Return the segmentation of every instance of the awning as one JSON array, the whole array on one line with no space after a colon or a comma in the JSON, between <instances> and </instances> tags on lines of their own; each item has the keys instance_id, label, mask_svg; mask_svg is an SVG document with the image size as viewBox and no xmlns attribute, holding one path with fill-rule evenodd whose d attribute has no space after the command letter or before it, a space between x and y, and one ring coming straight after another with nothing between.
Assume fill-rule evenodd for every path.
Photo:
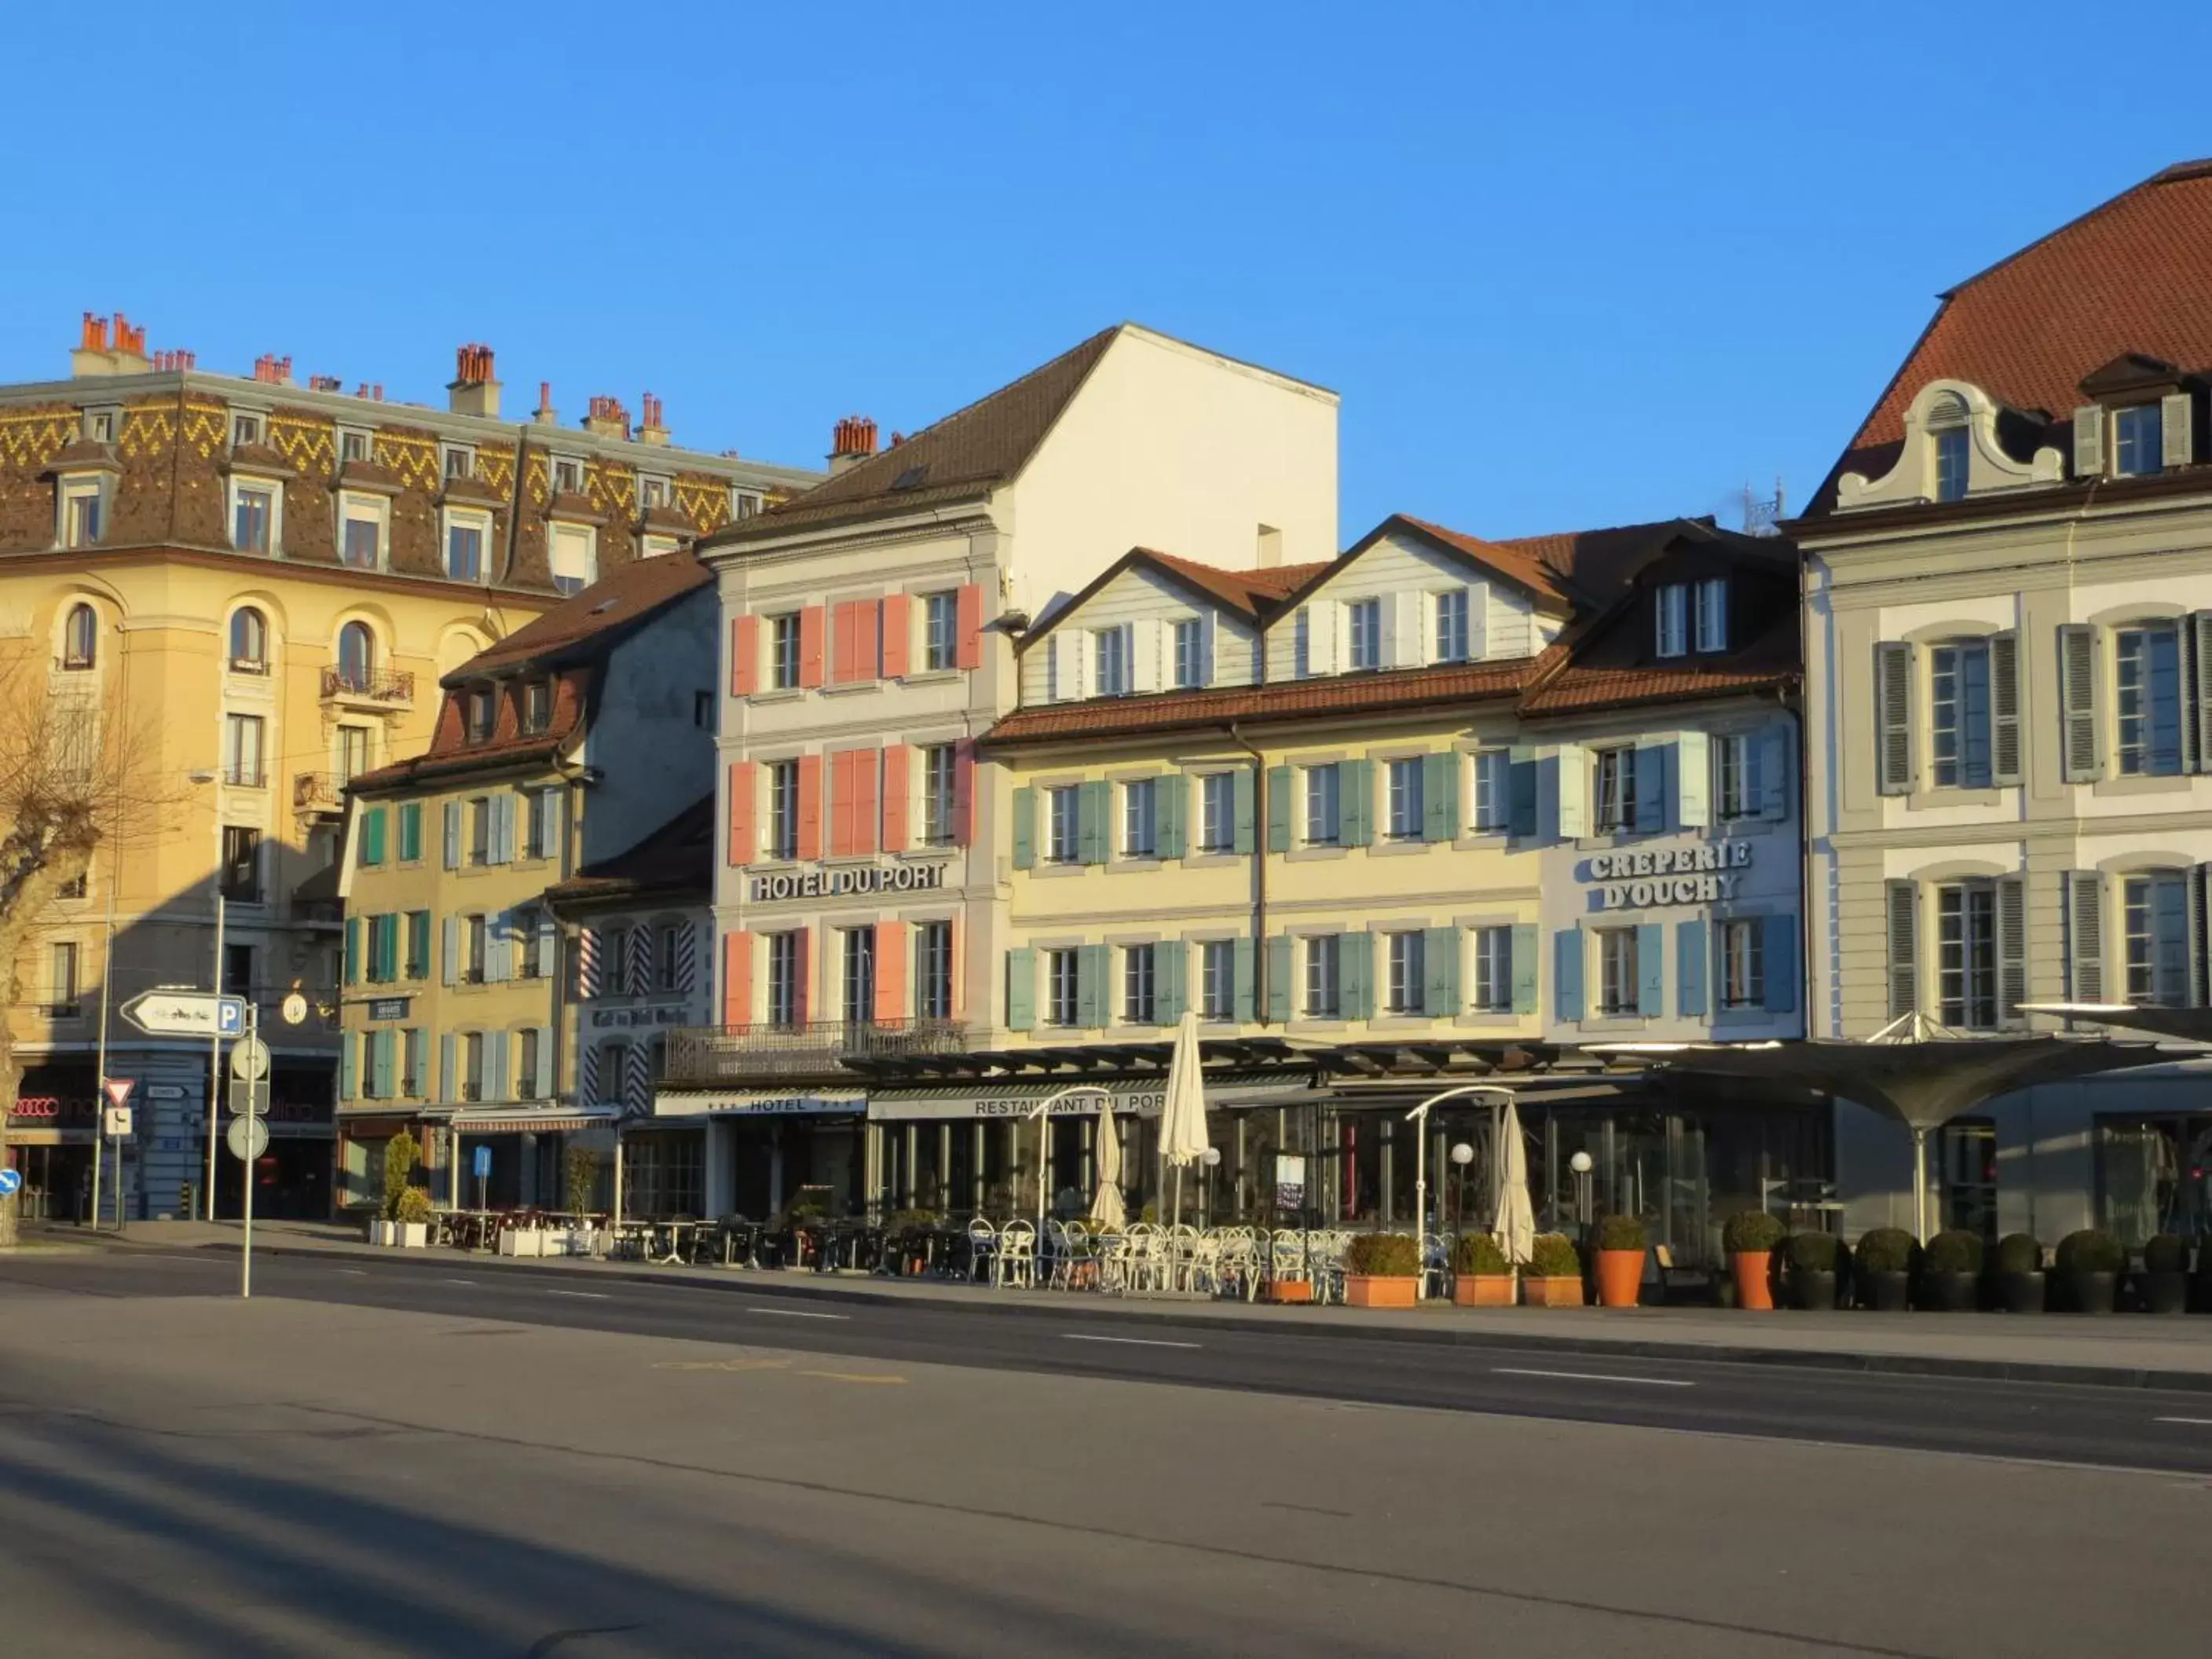
<instances>
[{"instance_id":1,"label":"awning","mask_svg":"<svg viewBox=\"0 0 2212 1659\"><path fill-rule=\"evenodd\" d=\"M1165 1103L1166 1079L1159 1076L1085 1084L1066 1078L872 1091L866 1113L871 1121L1008 1121L1026 1118L1042 1100L1066 1093L1051 1109L1053 1117L1095 1117L1102 1109L1102 1092L1111 1097L1115 1113L1147 1118L1159 1117ZM1301 1103L1314 1097L1305 1079L1286 1083L1280 1073L1252 1074L1212 1074L1204 1079L1206 1107L1209 1112Z\"/></svg>"},{"instance_id":2,"label":"awning","mask_svg":"<svg viewBox=\"0 0 2212 1659\"><path fill-rule=\"evenodd\" d=\"M599 1108L540 1110L465 1110L453 1112L448 1122L456 1133L474 1135L575 1132L613 1126L621 1116L620 1108Z\"/></svg>"},{"instance_id":3,"label":"awning","mask_svg":"<svg viewBox=\"0 0 2212 1659\"><path fill-rule=\"evenodd\" d=\"M2078 1003L2021 1004L2023 1012L2142 1030L2165 1036L2212 1044L2212 1008L2153 1006L2126 1004Z\"/></svg>"}]
</instances>

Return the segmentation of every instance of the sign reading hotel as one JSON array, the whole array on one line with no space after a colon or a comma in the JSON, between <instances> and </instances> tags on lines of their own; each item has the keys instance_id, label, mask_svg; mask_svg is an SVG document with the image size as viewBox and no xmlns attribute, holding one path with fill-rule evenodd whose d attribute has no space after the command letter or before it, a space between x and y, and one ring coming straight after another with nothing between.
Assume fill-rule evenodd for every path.
<instances>
[{"instance_id":1,"label":"sign reading hotel","mask_svg":"<svg viewBox=\"0 0 2212 1659\"><path fill-rule=\"evenodd\" d=\"M752 878L750 902L764 903L809 898L842 897L866 894L931 890L943 888L949 860L927 863L905 863L817 868L798 872L758 875Z\"/></svg>"},{"instance_id":2,"label":"sign reading hotel","mask_svg":"<svg viewBox=\"0 0 2212 1659\"><path fill-rule=\"evenodd\" d=\"M1586 880L1592 884L1596 909L1621 909L1726 902L1734 899L1741 872L1753 864L1753 843L1740 840L1719 843L1705 842L1684 848L1624 851L1594 855L1588 861Z\"/></svg>"}]
</instances>

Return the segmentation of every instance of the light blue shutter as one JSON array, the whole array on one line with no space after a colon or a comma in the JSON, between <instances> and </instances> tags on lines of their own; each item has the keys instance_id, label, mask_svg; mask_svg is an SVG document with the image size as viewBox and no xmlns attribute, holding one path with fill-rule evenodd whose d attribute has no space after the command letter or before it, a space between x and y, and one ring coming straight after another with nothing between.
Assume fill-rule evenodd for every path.
<instances>
[{"instance_id":1,"label":"light blue shutter","mask_svg":"<svg viewBox=\"0 0 2212 1659\"><path fill-rule=\"evenodd\" d=\"M1457 750L1448 750L1423 757L1424 839L1433 842L1446 842L1457 838L1460 800L1464 758Z\"/></svg>"},{"instance_id":2,"label":"light blue shutter","mask_svg":"<svg viewBox=\"0 0 2212 1659\"><path fill-rule=\"evenodd\" d=\"M1296 804L1293 799L1296 769L1287 764L1268 768L1267 779L1268 811L1268 846L1271 853L1285 853L1291 849Z\"/></svg>"},{"instance_id":3,"label":"light blue shutter","mask_svg":"<svg viewBox=\"0 0 2212 1659\"><path fill-rule=\"evenodd\" d=\"M1077 965L1078 1024L1085 1030L1101 1028L1109 1023L1110 1002L1110 948L1099 945L1079 947Z\"/></svg>"},{"instance_id":4,"label":"light blue shutter","mask_svg":"<svg viewBox=\"0 0 2212 1659\"><path fill-rule=\"evenodd\" d=\"M494 864L510 864L515 857L515 808L518 797L512 793L501 792L490 796L492 815L490 860Z\"/></svg>"},{"instance_id":5,"label":"light blue shutter","mask_svg":"<svg viewBox=\"0 0 2212 1659\"><path fill-rule=\"evenodd\" d=\"M1338 763L1340 840L1343 845L1364 847L1372 843L1375 793L1373 762L1364 759Z\"/></svg>"},{"instance_id":6,"label":"light blue shutter","mask_svg":"<svg viewBox=\"0 0 2212 1659\"><path fill-rule=\"evenodd\" d=\"M1584 1018L1583 967L1583 935L1579 928L1566 928L1555 933L1555 984L1556 1018L1562 1023L1578 1023Z\"/></svg>"},{"instance_id":7,"label":"light blue shutter","mask_svg":"<svg viewBox=\"0 0 2212 1659\"><path fill-rule=\"evenodd\" d=\"M1640 833L1655 833L1666 829L1666 777L1671 745L1651 744L1638 747L1634 752L1636 793L1635 830Z\"/></svg>"},{"instance_id":8,"label":"light blue shutter","mask_svg":"<svg viewBox=\"0 0 2212 1659\"><path fill-rule=\"evenodd\" d=\"M1364 932L1349 932L1338 935L1339 963L1340 1017L1348 1019L1368 1020L1374 1016L1374 973L1375 935Z\"/></svg>"},{"instance_id":9,"label":"light blue shutter","mask_svg":"<svg viewBox=\"0 0 2212 1659\"><path fill-rule=\"evenodd\" d=\"M1250 855L1256 846L1255 770L1240 767L1233 773L1231 784L1233 850L1239 854Z\"/></svg>"},{"instance_id":10,"label":"light blue shutter","mask_svg":"<svg viewBox=\"0 0 2212 1659\"><path fill-rule=\"evenodd\" d=\"M1796 1011L1798 972L1796 918L1792 914L1772 915L1765 919L1763 951L1765 1006L1770 1012L1789 1012Z\"/></svg>"},{"instance_id":11,"label":"light blue shutter","mask_svg":"<svg viewBox=\"0 0 2212 1659\"><path fill-rule=\"evenodd\" d=\"M1773 721L1759 734L1761 800L1759 805L1761 817L1771 820L1785 819L1796 778L1796 769L1791 763L1790 727L1787 721Z\"/></svg>"},{"instance_id":12,"label":"light blue shutter","mask_svg":"<svg viewBox=\"0 0 2212 1659\"><path fill-rule=\"evenodd\" d=\"M1035 1027L1036 953L1032 948L1024 946L1008 950L1006 957L1007 1022L1010 1030L1027 1031Z\"/></svg>"},{"instance_id":13,"label":"light blue shutter","mask_svg":"<svg viewBox=\"0 0 2212 1659\"><path fill-rule=\"evenodd\" d=\"M1707 939L1711 926L1701 916L1677 923L1680 1013L1684 1018L1702 1020L1710 1018L1707 983Z\"/></svg>"},{"instance_id":14,"label":"light blue shutter","mask_svg":"<svg viewBox=\"0 0 2212 1659\"><path fill-rule=\"evenodd\" d=\"M461 817L461 804L457 801L447 801L442 807L443 868L449 871L457 869L460 866L462 828Z\"/></svg>"},{"instance_id":15,"label":"light blue shutter","mask_svg":"<svg viewBox=\"0 0 2212 1659\"><path fill-rule=\"evenodd\" d=\"M508 1097L508 1065L511 1040L509 1033L502 1030L489 1030L484 1034L485 1075L483 1093L486 1100L504 1102Z\"/></svg>"},{"instance_id":16,"label":"light blue shutter","mask_svg":"<svg viewBox=\"0 0 2212 1659\"><path fill-rule=\"evenodd\" d=\"M1233 1008L1236 1018L1242 1022L1257 1022L1256 985L1256 951L1254 939L1245 938L1233 940L1232 967Z\"/></svg>"},{"instance_id":17,"label":"light blue shutter","mask_svg":"<svg viewBox=\"0 0 2212 1659\"><path fill-rule=\"evenodd\" d=\"M546 799L544 810L546 837L546 855L556 869L565 869L564 858L566 824L563 792L559 787L549 787L541 792Z\"/></svg>"},{"instance_id":18,"label":"light blue shutter","mask_svg":"<svg viewBox=\"0 0 2212 1659\"><path fill-rule=\"evenodd\" d=\"M1036 789L1024 786L1013 793L1012 809L1012 845L1014 866L1018 869L1033 868L1036 860Z\"/></svg>"},{"instance_id":19,"label":"light blue shutter","mask_svg":"<svg viewBox=\"0 0 2212 1659\"><path fill-rule=\"evenodd\" d=\"M390 1098L394 1095L393 1076L396 1031L388 1027L374 1031L371 1063L374 1082L371 1091L377 1098Z\"/></svg>"},{"instance_id":20,"label":"light blue shutter","mask_svg":"<svg viewBox=\"0 0 2212 1659\"><path fill-rule=\"evenodd\" d=\"M1425 975L1423 1012L1432 1018L1455 1018L1461 1011L1461 934L1456 927L1444 927L1425 929L1423 949Z\"/></svg>"},{"instance_id":21,"label":"light blue shutter","mask_svg":"<svg viewBox=\"0 0 2212 1659\"><path fill-rule=\"evenodd\" d=\"M448 914L442 920L441 975L442 983L451 986L459 982L461 972L459 939L459 917Z\"/></svg>"},{"instance_id":22,"label":"light blue shutter","mask_svg":"<svg viewBox=\"0 0 2212 1659\"><path fill-rule=\"evenodd\" d=\"M1638 958L1639 978L1638 1013L1646 1018L1663 1015L1665 975L1664 945L1664 925L1654 923L1638 927Z\"/></svg>"},{"instance_id":23,"label":"light blue shutter","mask_svg":"<svg viewBox=\"0 0 2212 1659\"><path fill-rule=\"evenodd\" d=\"M1511 927L1510 959L1512 1011L1517 1014L1533 1014L1538 1012L1539 927L1534 924L1516 924Z\"/></svg>"},{"instance_id":24,"label":"light blue shutter","mask_svg":"<svg viewBox=\"0 0 2212 1659\"><path fill-rule=\"evenodd\" d=\"M1171 773L1160 777L1155 784L1156 852L1161 859L1181 859L1186 854L1187 807L1192 780L1182 773Z\"/></svg>"},{"instance_id":25,"label":"light blue shutter","mask_svg":"<svg viewBox=\"0 0 2212 1659\"><path fill-rule=\"evenodd\" d=\"M1180 939L1163 940L1155 945L1155 1014L1158 1024L1172 1026L1180 1021L1185 1008L1188 947Z\"/></svg>"},{"instance_id":26,"label":"light blue shutter","mask_svg":"<svg viewBox=\"0 0 2212 1659\"><path fill-rule=\"evenodd\" d=\"M1078 798L1079 861L1089 866L1107 863L1112 851L1112 784L1101 781L1079 784Z\"/></svg>"},{"instance_id":27,"label":"light blue shutter","mask_svg":"<svg viewBox=\"0 0 2212 1659\"><path fill-rule=\"evenodd\" d=\"M357 1054L359 1046L367 1042L369 1033L360 1033L358 1043L355 1033L345 1033L340 1046L341 1071L340 1085L341 1098L350 1100L358 1097L358 1072Z\"/></svg>"},{"instance_id":28,"label":"light blue shutter","mask_svg":"<svg viewBox=\"0 0 2212 1659\"><path fill-rule=\"evenodd\" d=\"M440 1035L439 1101L451 1103L455 1099L456 1037L454 1033L448 1031Z\"/></svg>"},{"instance_id":29,"label":"light blue shutter","mask_svg":"<svg viewBox=\"0 0 2212 1659\"><path fill-rule=\"evenodd\" d=\"M1517 746L1510 751L1508 764L1510 798L1508 832L1516 837L1533 837L1538 833L1539 800L1539 762L1532 750Z\"/></svg>"},{"instance_id":30,"label":"light blue shutter","mask_svg":"<svg viewBox=\"0 0 2212 1659\"><path fill-rule=\"evenodd\" d=\"M1267 939L1267 997L1269 1018L1277 1024L1288 1023L1292 1006L1292 940L1288 935L1276 935Z\"/></svg>"},{"instance_id":31,"label":"light blue shutter","mask_svg":"<svg viewBox=\"0 0 2212 1659\"><path fill-rule=\"evenodd\" d=\"M484 979L488 982L503 982L511 977L512 941L511 931L512 917L510 912L500 911L488 915L485 921Z\"/></svg>"}]
</instances>

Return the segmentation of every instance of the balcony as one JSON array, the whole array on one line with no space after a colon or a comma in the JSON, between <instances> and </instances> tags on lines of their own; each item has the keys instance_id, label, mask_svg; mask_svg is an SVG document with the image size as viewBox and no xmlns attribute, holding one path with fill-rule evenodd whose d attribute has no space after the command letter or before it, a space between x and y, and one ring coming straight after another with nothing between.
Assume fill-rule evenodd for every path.
<instances>
[{"instance_id":1,"label":"balcony","mask_svg":"<svg viewBox=\"0 0 2212 1659\"><path fill-rule=\"evenodd\" d=\"M295 812L303 817L342 816L345 779L337 773L315 772L294 775L293 800Z\"/></svg>"},{"instance_id":2,"label":"balcony","mask_svg":"<svg viewBox=\"0 0 2212 1659\"><path fill-rule=\"evenodd\" d=\"M411 671L355 670L341 666L328 666L321 670L320 691L321 700L383 708L402 708L412 706L415 676Z\"/></svg>"},{"instance_id":3,"label":"balcony","mask_svg":"<svg viewBox=\"0 0 2212 1659\"><path fill-rule=\"evenodd\" d=\"M680 1028L668 1031L662 1083L678 1087L744 1085L785 1078L834 1073L848 1061L961 1053L965 1046L965 1023L951 1019L918 1018L857 1023L834 1021L782 1024L765 1024L714 1028Z\"/></svg>"}]
</instances>

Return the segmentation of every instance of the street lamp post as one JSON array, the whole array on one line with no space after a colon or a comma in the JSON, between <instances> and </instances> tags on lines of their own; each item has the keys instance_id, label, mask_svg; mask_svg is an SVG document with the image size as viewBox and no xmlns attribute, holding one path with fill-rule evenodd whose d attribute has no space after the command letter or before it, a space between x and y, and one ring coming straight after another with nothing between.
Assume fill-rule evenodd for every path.
<instances>
[{"instance_id":1,"label":"street lamp post","mask_svg":"<svg viewBox=\"0 0 2212 1659\"><path fill-rule=\"evenodd\" d=\"M1449 1155L1456 1174L1457 1191L1455 1209L1455 1220L1463 1228L1466 1172L1474 1156L1474 1148L1466 1141L1460 1141L1451 1146Z\"/></svg>"},{"instance_id":2,"label":"street lamp post","mask_svg":"<svg viewBox=\"0 0 2212 1659\"><path fill-rule=\"evenodd\" d=\"M1417 1297L1425 1298L1427 1279L1426 1243L1427 1210L1426 1153L1428 1115L1433 1107L1449 1099L1476 1094L1492 1094L1512 1099L1512 1091L1490 1083L1458 1085L1432 1095L1406 1114L1406 1120L1418 1123L1417 1155L1416 1228L1417 1248L1422 1256L1422 1270L1417 1280Z\"/></svg>"}]
</instances>

